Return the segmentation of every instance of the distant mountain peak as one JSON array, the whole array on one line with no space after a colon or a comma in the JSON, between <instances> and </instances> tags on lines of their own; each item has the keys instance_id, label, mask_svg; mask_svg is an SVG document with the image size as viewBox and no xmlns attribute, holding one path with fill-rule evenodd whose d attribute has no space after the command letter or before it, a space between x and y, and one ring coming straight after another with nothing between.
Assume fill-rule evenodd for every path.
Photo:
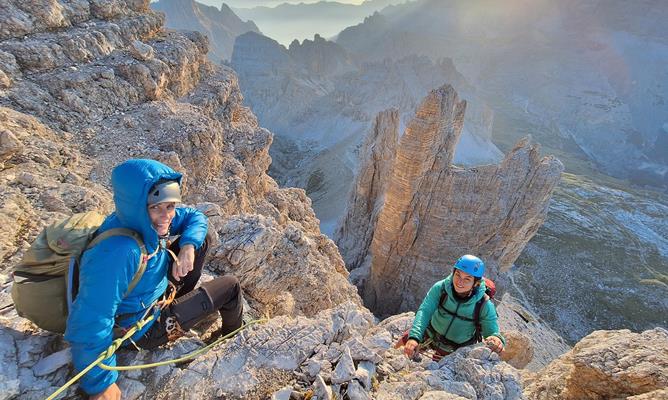
<instances>
[{"instance_id":1,"label":"distant mountain peak","mask_svg":"<svg viewBox=\"0 0 668 400\"><path fill-rule=\"evenodd\" d=\"M254 21L244 21L236 15L228 5L223 2L219 8L199 3L193 0L160 0L150 5L153 9L164 12L166 16L166 27L180 30L192 30L200 32L209 38L210 46L209 58L215 61L227 60L231 58L234 42L237 36L249 31L260 32Z\"/></svg>"}]
</instances>

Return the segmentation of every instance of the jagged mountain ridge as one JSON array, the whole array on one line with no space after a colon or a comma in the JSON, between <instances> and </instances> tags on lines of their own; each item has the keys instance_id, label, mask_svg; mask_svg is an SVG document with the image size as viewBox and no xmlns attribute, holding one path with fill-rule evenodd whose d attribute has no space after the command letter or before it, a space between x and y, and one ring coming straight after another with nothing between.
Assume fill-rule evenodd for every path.
<instances>
[{"instance_id":1,"label":"jagged mountain ridge","mask_svg":"<svg viewBox=\"0 0 668 400\"><path fill-rule=\"evenodd\" d=\"M271 151L275 162L271 174L282 183L306 188L312 199L323 230L331 234L338 218L342 215L353 174L357 167L356 152L376 113L390 107L398 107L403 120L410 118L424 94L448 81L471 98L475 98L475 92L447 58L435 63L424 57L411 56L396 62L387 61L359 64L339 46L318 36L300 43L294 42L287 49L272 39L251 33L238 37L231 65L239 72L240 84L248 104L255 112L261 123L277 134L276 144ZM492 162L501 158L501 153L491 142L489 137L493 114L482 104L474 102L467 117L463 137L454 162L470 165ZM280 162L287 157L280 154L283 148L291 154L287 161L300 159L287 165Z\"/></svg>"},{"instance_id":2,"label":"jagged mountain ridge","mask_svg":"<svg viewBox=\"0 0 668 400\"><path fill-rule=\"evenodd\" d=\"M266 35L286 45L296 39L300 41L312 37L317 33L324 37L332 37L344 28L360 21L366 16L382 9L389 5L403 2L403 0L368 0L357 4L332 1L320 1L295 3L283 2L279 4L270 6L258 6L252 7L252 4L244 4L234 8L235 12L243 18L255 21L262 29Z\"/></svg>"},{"instance_id":3,"label":"jagged mountain ridge","mask_svg":"<svg viewBox=\"0 0 668 400\"><path fill-rule=\"evenodd\" d=\"M666 44L667 32L662 22L668 14L665 3L650 0L632 9L623 1L552 2L515 0L501 5L486 0L444 2L424 0L399 6L366 19L364 23L340 32L336 41L358 59L370 61L387 58L399 59L409 54L419 54L435 58L450 57L472 85L482 90L481 97L506 121L495 129L495 139L507 149L526 131L534 132L538 140L551 149L560 150L569 171L578 168L569 158L592 160L606 173L661 188L667 187L668 172L665 122L668 117L662 104L668 96L664 64L668 55Z\"/></svg>"},{"instance_id":4,"label":"jagged mountain ridge","mask_svg":"<svg viewBox=\"0 0 668 400\"><path fill-rule=\"evenodd\" d=\"M220 62L231 58L235 37L247 32L261 32L252 20L243 21L224 3L218 8L202 4L193 0L160 0L150 4L153 9L165 13L167 27L174 29L199 31L209 38L210 45L209 58L215 62Z\"/></svg>"}]
</instances>

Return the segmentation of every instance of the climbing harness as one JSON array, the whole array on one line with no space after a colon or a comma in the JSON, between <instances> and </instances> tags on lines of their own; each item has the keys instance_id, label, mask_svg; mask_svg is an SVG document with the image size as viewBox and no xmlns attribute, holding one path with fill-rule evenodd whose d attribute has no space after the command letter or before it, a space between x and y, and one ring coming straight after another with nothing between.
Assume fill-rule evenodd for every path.
<instances>
[{"instance_id":1,"label":"climbing harness","mask_svg":"<svg viewBox=\"0 0 668 400\"><path fill-rule=\"evenodd\" d=\"M208 345L176 359L147 364L127 366L109 366L101 362L112 356L122 345L126 340L130 340L134 346L138 347L131 338L134 334L155 319L156 314L170 305L176 299L177 288L172 282L168 282L167 294L147 308L146 312L131 328L115 330L116 335L121 336L114 340L108 348L98 356L98 358L77 374L45 400L52 400L77 381L90 370L97 366L106 370L123 371L144 369L188 361L193 359L202 354L249 326L258 323L264 323L268 319L258 319L249 321L233 331L219 338ZM168 337L170 341L186 334L175 319L171 320L167 319L167 327ZM167 240L161 239L160 244L152 254L143 256L142 261L144 265L151 258L162 248L166 249L178 266L178 258L174 252L169 249Z\"/></svg>"}]
</instances>

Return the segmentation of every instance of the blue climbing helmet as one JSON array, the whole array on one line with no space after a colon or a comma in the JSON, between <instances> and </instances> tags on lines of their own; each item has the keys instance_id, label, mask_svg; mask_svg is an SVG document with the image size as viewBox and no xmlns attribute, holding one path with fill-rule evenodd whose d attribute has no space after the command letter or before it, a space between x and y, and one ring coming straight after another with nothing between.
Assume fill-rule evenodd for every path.
<instances>
[{"instance_id":1,"label":"blue climbing helmet","mask_svg":"<svg viewBox=\"0 0 668 400\"><path fill-rule=\"evenodd\" d=\"M480 278L484 275L485 267L484 262L479 258L475 256L471 255L463 255L455 262L454 268L458 269L476 278Z\"/></svg>"}]
</instances>

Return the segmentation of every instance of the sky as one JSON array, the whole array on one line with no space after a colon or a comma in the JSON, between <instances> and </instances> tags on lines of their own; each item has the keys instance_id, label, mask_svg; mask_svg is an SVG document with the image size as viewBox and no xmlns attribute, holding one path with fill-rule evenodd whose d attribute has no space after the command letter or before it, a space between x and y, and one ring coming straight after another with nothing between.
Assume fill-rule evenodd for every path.
<instances>
[{"instance_id":1,"label":"sky","mask_svg":"<svg viewBox=\"0 0 668 400\"><path fill-rule=\"evenodd\" d=\"M284 3L298 4L301 3L315 3L321 0L197 0L198 2L209 5L218 7L219 8L222 3L224 3L231 7L246 8L257 6L265 6L272 7ZM337 2L351 4L361 4L365 0L336 0Z\"/></svg>"}]
</instances>

